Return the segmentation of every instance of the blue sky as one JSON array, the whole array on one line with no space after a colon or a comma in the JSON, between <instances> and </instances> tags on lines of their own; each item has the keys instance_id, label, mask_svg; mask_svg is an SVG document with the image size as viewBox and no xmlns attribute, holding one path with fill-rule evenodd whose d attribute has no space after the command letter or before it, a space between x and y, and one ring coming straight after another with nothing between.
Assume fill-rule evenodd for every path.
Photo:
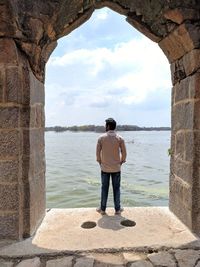
<instances>
[{"instance_id":1,"label":"blue sky","mask_svg":"<svg viewBox=\"0 0 200 267\"><path fill-rule=\"evenodd\" d=\"M65 126L91 124L103 125L107 117L114 117L118 124L131 124L141 126L170 126L170 117L171 89L170 66L165 56L157 44L151 41L137 31L125 21L125 17L118 14L106 8L95 11L89 21L84 24L67 36L59 40L58 45L47 63L45 88L46 98L45 102L46 122L46 126L54 126L56 125Z\"/></svg>"}]
</instances>

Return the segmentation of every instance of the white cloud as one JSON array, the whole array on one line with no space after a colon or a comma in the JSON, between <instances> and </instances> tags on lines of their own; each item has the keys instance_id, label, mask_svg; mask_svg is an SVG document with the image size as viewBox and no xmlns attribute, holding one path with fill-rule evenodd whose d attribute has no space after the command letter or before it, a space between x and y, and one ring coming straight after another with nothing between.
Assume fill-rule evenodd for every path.
<instances>
[{"instance_id":1,"label":"white cloud","mask_svg":"<svg viewBox=\"0 0 200 267\"><path fill-rule=\"evenodd\" d=\"M63 56L59 57L52 57L47 65L52 66L63 66L79 64L80 65L84 65L90 67L90 69L89 74L96 75L97 75L99 71L103 68L104 62L105 61L106 63L106 59L110 57L110 55L111 51L109 49L105 48L96 48L98 49L91 50L85 49L81 49L68 53Z\"/></svg>"},{"instance_id":2,"label":"white cloud","mask_svg":"<svg viewBox=\"0 0 200 267\"><path fill-rule=\"evenodd\" d=\"M95 79L90 76L95 76L96 82L101 89L98 91L99 100L95 100L97 97L95 91L90 97L91 103L93 102L97 103L99 101L99 106L101 106L101 99L105 98L104 93L107 92L116 90L121 90L121 88L126 88L126 93L118 98L120 103L129 104L139 103L145 100L147 96L156 90L163 90L168 89L171 83L168 73L169 71L169 65L163 53L157 45L146 38L142 38L123 43L117 44L113 49L105 48L107 47L99 48L95 48L91 50L85 49L80 49L66 54L60 57L52 57L49 63L49 66L58 66L66 67L70 65L76 65L84 70L85 76L79 77L83 80ZM110 72L111 74L109 79L103 80L100 78L100 74L104 72ZM113 70L117 71L117 75L114 77ZM99 94L101 90L102 98ZM91 100L94 96L95 101ZM83 92L85 89L82 88Z\"/></svg>"},{"instance_id":3,"label":"white cloud","mask_svg":"<svg viewBox=\"0 0 200 267\"><path fill-rule=\"evenodd\" d=\"M101 9L103 10L99 10L98 14L97 12L95 18L93 19L102 20L106 20L108 18L109 14L109 9Z\"/></svg>"},{"instance_id":4,"label":"white cloud","mask_svg":"<svg viewBox=\"0 0 200 267\"><path fill-rule=\"evenodd\" d=\"M111 11L107 9L103 9L94 14L91 27L73 36L71 41L69 36L68 43L63 41L63 51L56 53L57 57L52 55L47 65L46 98L46 109L47 125L63 125L91 123L98 123L99 120L105 117L112 116L120 118L126 117L126 123L131 123L132 117L132 112L138 114L139 110L143 109L143 116L148 116L148 112L156 115L156 110L161 109L163 104L165 109L169 100L169 106L165 112L166 115L169 111L168 122L160 125L169 125L170 117L170 93L171 85L169 64L165 56L158 45L149 40L145 36L135 38L135 32L132 38L121 38L117 43L107 42L108 37L112 40L116 35L116 28L114 32L106 20L110 18ZM87 46L86 35L92 34L91 29L101 25L105 27L98 33L99 39ZM104 37L103 30L109 29L110 29ZM85 41L80 41L79 35L81 35ZM115 23L120 24L115 17ZM148 99L154 102L149 104ZM71 49L76 44L74 50ZM151 124L152 119L148 121ZM130 112L130 116L126 115ZM142 120L142 116L138 119ZM137 123L133 120L133 124Z\"/></svg>"}]
</instances>

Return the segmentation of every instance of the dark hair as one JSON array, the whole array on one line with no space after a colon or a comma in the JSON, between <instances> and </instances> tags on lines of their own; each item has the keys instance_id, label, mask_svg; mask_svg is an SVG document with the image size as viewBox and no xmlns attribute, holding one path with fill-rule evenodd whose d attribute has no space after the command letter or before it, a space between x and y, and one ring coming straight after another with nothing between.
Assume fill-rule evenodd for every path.
<instances>
[{"instance_id":1,"label":"dark hair","mask_svg":"<svg viewBox=\"0 0 200 267\"><path fill-rule=\"evenodd\" d=\"M108 125L110 130L115 130L116 126L116 122L113 118L110 118L106 119L106 128Z\"/></svg>"}]
</instances>

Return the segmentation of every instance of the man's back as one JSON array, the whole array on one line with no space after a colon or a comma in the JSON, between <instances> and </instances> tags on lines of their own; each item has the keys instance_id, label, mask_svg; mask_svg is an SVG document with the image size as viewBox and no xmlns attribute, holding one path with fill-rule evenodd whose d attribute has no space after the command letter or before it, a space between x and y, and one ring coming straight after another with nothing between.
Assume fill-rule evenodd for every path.
<instances>
[{"instance_id":1,"label":"man's back","mask_svg":"<svg viewBox=\"0 0 200 267\"><path fill-rule=\"evenodd\" d=\"M101 167L101 203L99 209L98 207L96 211L104 215L106 210L110 179L110 177L112 178L113 196L114 200L115 214L120 215L123 210L120 203L120 194L121 172L121 166L126 160L126 149L124 141L122 137L118 135L115 131L116 127L116 121L112 118L108 118L106 121L106 133L100 136L97 143L96 153L97 161Z\"/></svg>"},{"instance_id":2,"label":"man's back","mask_svg":"<svg viewBox=\"0 0 200 267\"><path fill-rule=\"evenodd\" d=\"M97 145L97 161L99 161L101 166L102 171L107 172L118 172L120 171L122 162L124 162L126 157L126 150L123 138L114 131L110 130L104 134L99 137Z\"/></svg>"}]
</instances>

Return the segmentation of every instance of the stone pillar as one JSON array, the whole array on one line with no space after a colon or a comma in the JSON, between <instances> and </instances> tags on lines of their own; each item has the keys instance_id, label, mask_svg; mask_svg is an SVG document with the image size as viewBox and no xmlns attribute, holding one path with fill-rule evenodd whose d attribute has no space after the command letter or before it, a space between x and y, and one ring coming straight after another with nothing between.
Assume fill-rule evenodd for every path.
<instances>
[{"instance_id":1,"label":"stone pillar","mask_svg":"<svg viewBox=\"0 0 200 267\"><path fill-rule=\"evenodd\" d=\"M0 38L0 43L0 200L0 239L19 239L29 236L34 233L44 216L45 212L45 167L44 144L44 86L42 82L38 81L32 72L26 59L17 47L13 39Z\"/></svg>"},{"instance_id":2,"label":"stone pillar","mask_svg":"<svg viewBox=\"0 0 200 267\"><path fill-rule=\"evenodd\" d=\"M170 187L170 200L169 207L192 231L199 235L200 233L200 154L200 74L199 70L200 64L200 49L193 49L179 60L173 63L171 67L172 71L173 90L172 97L172 151L171 164Z\"/></svg>"}]
</instances>

